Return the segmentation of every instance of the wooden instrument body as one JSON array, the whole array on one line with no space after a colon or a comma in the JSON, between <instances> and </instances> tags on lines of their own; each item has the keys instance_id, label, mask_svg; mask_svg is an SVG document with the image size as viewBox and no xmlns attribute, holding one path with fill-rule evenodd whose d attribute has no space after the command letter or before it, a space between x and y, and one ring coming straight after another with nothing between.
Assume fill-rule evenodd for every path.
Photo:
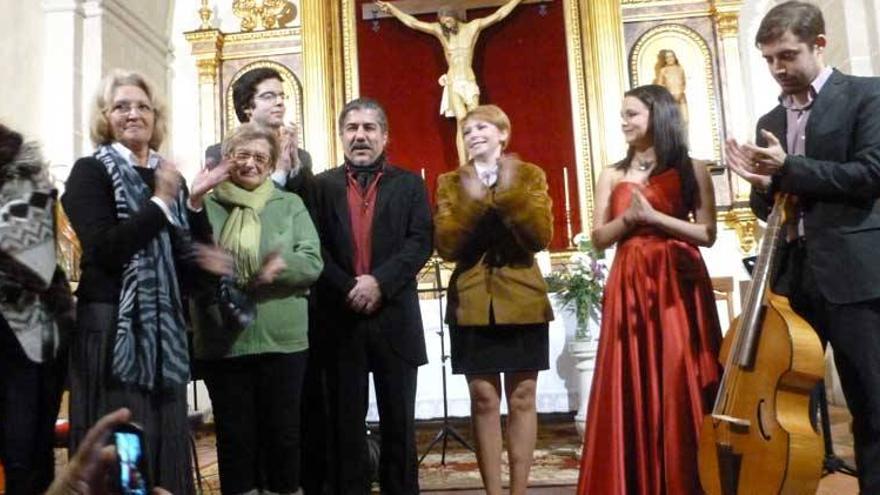
<instances>
[{"instance_id":1,"label":"wooden instrument body","mask_svg":"<svg viewBox=\"0 0 880 495\"><path fill-rule=\"evenodd\" d=\"M770 294L754 362L754 370L741 372L728 415L746 419L751 423L746 427L715 419L712 415L705 416L700 439L699 462L701 484L708 495L748 495L781 494L803 495L815 493L821 476L824 453L821 433L814 428L810 415L810 394L824 375L824 360L821 343L815 331L791 309L786 297ZM736 320L722 346L720 357L723 363L728 356L737 326Z\"/></svg>"},{"instance_id":2,"label":"wooden instrument body","mask_svg":"<svg viewBox=\"0 0 880 495\"><path fill-rule=\"evenodd\" d=\"M769 286L772 261L781 238L786 200L785 196L778 198L768 223L768 229L762 246L748 298L740 315L725 336L719 358L725 369L713 410L703 421L698 454L700 482L707 495L750 495L781 494L802 495L815 493L821 476L824 454L822 434L813 420L810 404L811 393L824 376L824 352L817 334L807 322L793 311L787 298L772 291Z\"/></svg>"}]
</instances>

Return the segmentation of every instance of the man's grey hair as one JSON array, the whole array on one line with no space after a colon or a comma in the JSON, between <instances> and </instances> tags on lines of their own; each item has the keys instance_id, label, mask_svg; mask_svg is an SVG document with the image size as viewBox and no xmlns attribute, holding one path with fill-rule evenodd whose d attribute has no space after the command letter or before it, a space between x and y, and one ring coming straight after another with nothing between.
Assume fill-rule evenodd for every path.
<instances>
[{"instance_id":1,"label":"man's grey hair","mask_svg":"<svg viewBox=\"0 0 880 495\"><path fill-rule=\"evenodd\" d=\"M383 132L387 134L388 130L387 118L385 110L376 100L366 97L362 97L350 101L346 104L340 113L338 120L338 133L342 133L345 120L348 114L355 110L373 110L377 116L379 124Z\"/></svg>"}]
</instances>

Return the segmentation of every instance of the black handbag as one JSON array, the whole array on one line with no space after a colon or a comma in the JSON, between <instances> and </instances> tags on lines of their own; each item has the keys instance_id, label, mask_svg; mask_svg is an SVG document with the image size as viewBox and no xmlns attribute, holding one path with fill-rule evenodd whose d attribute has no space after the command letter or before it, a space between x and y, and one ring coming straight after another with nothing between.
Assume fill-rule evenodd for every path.
<instances>
[{"instance_id":1,"label":"black handbag","mask_svg":"<svg viewBox=\"0 0 880 495\"><path fill-rule=\"evenodd\" d=\"M241 331L251 324L256 317L256 304L237 285L234 277L230 276L224 276L219 279L217 297L220 314L223 320L224 325L237 331Z\"/></svg>"}]
</instances>

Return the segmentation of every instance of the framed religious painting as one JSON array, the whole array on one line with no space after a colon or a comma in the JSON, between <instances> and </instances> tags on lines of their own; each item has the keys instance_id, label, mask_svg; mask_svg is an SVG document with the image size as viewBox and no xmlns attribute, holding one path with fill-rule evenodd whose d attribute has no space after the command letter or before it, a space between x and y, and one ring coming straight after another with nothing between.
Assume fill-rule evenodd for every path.
<instances>
[{"instance_id":1,"label":"framed religious painting","mask_svg":"<svg viewBox=\"0 0 880 495\"><path fill-rule=\"evenodd\" d=\"M696 158L720 164L722 136L719 124L718 101L711 53L708 43L698 32L682 24L661 24L648 30L637 39L630 52L629 59L630 76L633 87L648 84L658 84L667 88L676 100L685 123L691 155Z\"/></svg>"}]
</instances>

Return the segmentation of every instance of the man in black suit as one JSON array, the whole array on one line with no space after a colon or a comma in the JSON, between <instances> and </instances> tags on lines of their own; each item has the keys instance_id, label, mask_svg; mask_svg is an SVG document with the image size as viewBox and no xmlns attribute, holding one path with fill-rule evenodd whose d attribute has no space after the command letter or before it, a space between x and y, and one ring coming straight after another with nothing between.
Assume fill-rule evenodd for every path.
<instances>
[{"instance_id":1,"label":"man in black suit","mask_svg":"<svg viewBox=\"0 0 880 495\"><path fill-rule=\"evenodd\" d=\"M788 227L786 245L773 288L789 297L794 309L832 346L843 390L853 417L853 430L861 493L880 493L880 264L876 256L880 241L880 79L845 75L826 66L822 58L827 45L822 12L810 3L793 1L774 6L763 19L755 41L782 91L779 105L759 120L756 145L728 140L726 147L730 168L752 184L750 203L755 214L765 219L776 192L790 193L797 197L797 214Z\"/></svg>"},{"instance_id":2,"label":"man in black suit","mask_svg":"<svg viewBox=\"0 0 880 495\"><path fill-rule=\"evenodd\" d=\"M427 362L416 280L416 276L432 253L432 220L424 183L417 175L387 163L384 152L388 137L386 114L375 100L361 98L348 103L341 112L338 124L346 163L316 176L315 212L325 267L317 286L319 329L326 339L328 395L333 437L330 441L333 461L333 493L349 495L369 492L369 479L364 456L366 445L365 421L368 399L368 373L373 372L380 419L381 452L380 479L383 494L414 494L419 492L414 423L417 367Z\"/></svg>"},{"instance_id":3,"label":"man in black suit","mask_svg":"<svg viewBox=\"0 0 880 495\"><path fill-rule=\"evenodd\" d=\"M271 179L282 189L298 194L303 200L308 209L311 205L312 185L313 177L311 156L304 149L297 147L298 131L292 124L285 126L283 120L285 112L285 97L281 75L275 69L263 67L251 70L244 74L233 83L233 102L235 113L240 123L252 122L274 129L279 133L281 150ZM222 157L220 142L208 147L205 152L205 161L209 168L219 163Z\"/></svg>"}]
</instances>

